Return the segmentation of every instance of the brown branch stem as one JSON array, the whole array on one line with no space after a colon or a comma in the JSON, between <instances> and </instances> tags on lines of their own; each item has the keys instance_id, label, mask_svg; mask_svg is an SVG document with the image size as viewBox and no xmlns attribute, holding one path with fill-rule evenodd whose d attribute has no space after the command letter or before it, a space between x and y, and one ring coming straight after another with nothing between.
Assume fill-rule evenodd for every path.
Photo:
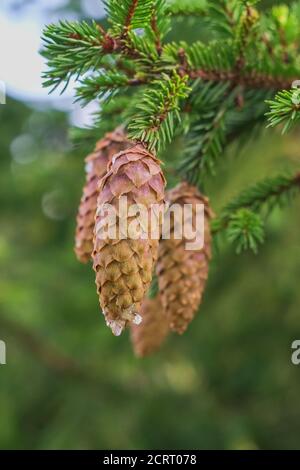
<instances>
[{"instance_id":1,"label":"brown branch stem","mask_svg":"<svg viewBox=\"0 0 300 470\"><path fill-rule=\"evenodd\" d=\"M295 77L288 78L282 77L274 77L262 74L258 74L252 73L247 76L236 72L237 71L206 71L202 69L194 70L186 69L180 64L179 71L181 76L187 75L191 80L202 79L203 81L222 82L231 82L234 87L240 85L246 88L265 89L273 89L274 91L286 89L290 89L293 82L298 79ZM136 78L129 81L128 85L135 85L133 86L142 85L148 83L147 77L143 77L143 79Z\"/></svg>"},{"instance_id":2,"label":"brown branch stem","mask_svg":"<svg viewBox=\"0 0 300 470\"><path fill-rule=\"evenodd\" d=\"M191 70L189 73L190 78L195 79L200 78L206 81L211 81L218 82L229 81L236 85L242 85L249 88L262 88L278 90L286 89L290 89L293 82L297 78L293 77L289 78L278 77L274 77L262 74L249 73L248 75L241 74L234 71L206 71L202 69L197 70Z\"/></svg>"},{"instance_id":3,"label":"brown branch stem","mask_svg":"<svg viewBox=\"0 0 300 470\"><path fill-rule=\"evenodd\" d=\"M130 26L130 25L136 9L138 5L138 1L140 0L132 0L132 3L127 15L125 22L123 34L121 39L123 39L124 40L127 36Z\"/></svg>"},{"instance_id":4,"label":"brown branch stem","mask_svg":"<svg viewBox=\"0 0 300 470\"><path fill-rule=\"evenodd\" d=\"M156 39L156 49L158 53L159 57L161 55L162 51L162 47L161 43L160 34L157 25L157 17L155 12L154 11L151 21L151 27Z\"/></svg>"}]
</instances>

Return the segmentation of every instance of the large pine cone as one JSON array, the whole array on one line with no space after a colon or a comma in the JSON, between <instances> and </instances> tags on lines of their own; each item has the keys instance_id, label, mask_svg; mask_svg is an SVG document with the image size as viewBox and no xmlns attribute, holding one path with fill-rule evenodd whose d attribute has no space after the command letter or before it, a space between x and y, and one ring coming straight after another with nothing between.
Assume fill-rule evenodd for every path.
<instances>
[{"instance_id":1,"label":"large pine cone","mask_svg":"<svg viewBox=\"0 0 300 470\"><path fill-rule=\"evenodd\" d=\"M143 318L143 322L139 325L131 325L131 340L136 357L142 357L150 355L158 350L167 336L169 331L168 320L163 311L163 308L158 295L155 299L150 299L146 298L143 302L141 309L141 314Z\"/></svg>"},{"instance_id":2,"label":"large pine cone","mask_svg":"<svg viewBox=\"0 0 300 470\"><path fill-rule=\"evenodd\" d=\"M157 233L155 237L151 236L148 229L144 227L144 219L129 211L137 204L144 205L141 209L148 221L154 205L164 209L164 194L165 180L160 167L160 162L139 143L130 148L114 156L108 168L108 173L101 181L99 189L98 207L96 216L93 258L96 275L96 283L101 307L107 323L115 335L120 335L122 331L128 322L139 323L143 320L139 314L140 306L152 280L153 267L157 259L159 238L161 231L161 219L158 215L152 219L152 230ZM130 227L137 222L141 232L137 237L131 235L128 231L124 232L127 223ZM109 221L107 215L106 204L110 204L110 208L114 208L116 217ZM125 199L129 208L120 207L120 201ZM111 233L107 233L109 227Z\"/></svg>"},{"instance_id":3,"label":"large pine cone","mask_svg":"<svg viewBox=\"0 0 300 470\"><path fill-rule=\"evenodd\" d=\"M79 261L85 263L90 260L93 249L93 236L98 193L97 187L100 179L106 174L108 164L113 156L117 153L127 148L132 144L126 137L121 127L112 132L106 134L105 137L97 142L94 152L85 159L86 165L86 181L78 211L75 241L75 252Z\"/></svg>"},{"instance_id":4,"label":"large pine cone","mask_svg":"<svg viewBox=\"0 0 300 470\"><path fill-rule=\"evenodd\" d=\"M167 193L167 201L171 204L179 204L182 208L184 204L192 204L192 209L193 217L184 222L190 226L185 225L185 229L195 229L196 204L204 204L204 248L190 250L186 248L186 243L192 242L184 236L179 239L174 239L175 224L183 223L183 217L176 221L174 217L170 220L171 235L170 239L162 239L159 248L159 254L157 266L157 271L161 301L167 315L169 322L170 329L175 332L182 334L194 317L200 304L207 280L209 267L209 261L211 257L211 247L210 220L212 213L209 207L209 203L208 199L201 195L197 189L185 182L180 184L175 188Z\"/></svg>"}]
</instances>

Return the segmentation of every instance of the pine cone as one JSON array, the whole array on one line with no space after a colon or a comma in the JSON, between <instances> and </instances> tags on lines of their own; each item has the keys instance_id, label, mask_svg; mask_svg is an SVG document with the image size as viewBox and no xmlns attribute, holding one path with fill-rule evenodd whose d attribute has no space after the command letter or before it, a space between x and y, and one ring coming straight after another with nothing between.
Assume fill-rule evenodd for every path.
<instances>
[{"instance_id":1,"label":"pine cone","mask_svg":"<svg viewBox=\"0 0 300 470\"><path fill-rule=\"evenodd\" d=\"M93 241L94 221L96 212L98 192L97 187L99 181L106 173L108 163L115 154L127 148L132 144L126 137L121 127L112 132L106 134L105 137L97 142L94 152L85 159L86 165L86 182L83 189L83 193L79 207L77 218L77 223L75 241L75 252L79 261L85 263L90 260L93 249Z\"/></svg>"},{"instance_id":2,"label":"pine cone","mask_svg":"<svg viewBox=\"0 0 300 470\"><path fill-rule=\"evenodd\" d=\"M170 227L171 229L171 238L161 240L159 248L159 253L157 267L157 271L161 301L167 315L169 322L170 329L175 332L182 334L194 317L200 304L208 275L209 265L209 261L211 257L211 239L209 219L212 217L208 199L201 195L196 188L184 182L180 184L175 188L167 193L167 201L171 204L178 204L183 207L184 204L192 204L193 218L185 220L185 224L190 224L189 229L195 228L194 224L196 208L196 204L204 204L205 208L204 233L204 247L201 249L186 250L186 243L192 242L183 236L179 239L174 239L175 223L175 218L171 219ZM179 222L183 223L183 216Z\"/></svg>"},{"instance_id":3,"label":"pine cone","mask_svg":"<svg viewBox=\"0 0 300 470\"><path fill-rule=\"evenodd\" d=\"M106 319L106 323L112 330L115 335L120 335L125 326L130 322L140 323L142 319L139 313L140 305L151 282L154 265L157 259L159 238L161 233L161 217L156 217L152 224L152 230L157 229L157 237L152 237L147 227L135 240L128 232L124 233L124 226L129 223L129 228L136 222L144 221L137 215L133 215L129 212L134 204L141 204L145 208L147 220L152 213L153 205L164 209L164 194L165 180L160 167L160 162L139 143L130 148L114 156L108 168L108 174L100 181L98 204L95 227L93 259L96 276L96 283L101 307ZM116 219L107 223L106 217L106 203L116 210ZM120 208L120 201L126 199L128 205L127 209ZM105 233L108 228L115 231L114 235Z\"/></svg>"},{"instance_id":4,"label":"pine cone","mask_svg":"<svg viewBox=\"0 0 300 470\"><path fill-rule=\"evenodd\" d=\"M150 355L158 350L167 336L169 331L168 320L163 311L163 308L158 295L155 299L149 299L147 298L143 301L141 309L141 314L143 318L143 322L139 325L131 325L131 340L136 357L142 357Z\"/></svg>"}]
</instances>

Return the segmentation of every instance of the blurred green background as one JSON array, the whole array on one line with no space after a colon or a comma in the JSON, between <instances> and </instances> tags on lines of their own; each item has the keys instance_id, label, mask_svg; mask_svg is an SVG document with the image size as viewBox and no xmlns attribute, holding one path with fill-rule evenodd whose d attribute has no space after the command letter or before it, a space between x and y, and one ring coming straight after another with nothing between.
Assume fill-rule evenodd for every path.
<instances>
[{"instance_id":1,"label":"blurred green background","mask_svg":"<svg viewBox=\"0 0 300 470\"><path fill-rule=\"evenodd\" d=\"M77 262L73 253L73 243L76 211L84 180L83 159L89 149L72 147L67 136L69 124L68 114L45 106L32 106L8 97L8 103L0 107L0 339L7 343L7 365L0 367L0 449L167 449L285 449L300 448L300 368L291 364L291 342L300 338L300 248L299 199L283 211L276 211L269 220L266 243L257 256L250 254L236 256L231 247L223 246L213 259L207 291L198 316L183 337L172 336L157 356L142 360L133 357L128 334L116 339L105 325L99 310L92 269ZM221 163L216 176L208 182L208 194L216 212L240 189L266 176L274 175L287 168L300 168L299 134L283 138L277 131L269 131L242 149L232 148ZM80 2L69 3L67 8L81 12Z\"/></svg>"}]
</instances>

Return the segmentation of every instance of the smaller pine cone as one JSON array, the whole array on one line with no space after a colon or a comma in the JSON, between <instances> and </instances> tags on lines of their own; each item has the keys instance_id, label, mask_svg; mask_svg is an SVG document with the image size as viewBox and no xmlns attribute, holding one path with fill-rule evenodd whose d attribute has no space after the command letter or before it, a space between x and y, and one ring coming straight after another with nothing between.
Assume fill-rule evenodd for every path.
<instances>
[{"instance_id":1,"label":"smaller pine cone","mask_svg":"<svg viewBox=\"0 0 300 470\"><path fill-rule=\"evenodd\" d=\"M168 318L170 329L182 335L195 315L201 302L207 279L211 254L210 218L212 217L208 199L201 195L197 189L185 182L183 182L167 193L167 200L171 205L176 204L182 207L185 203L192 205L193 220L188 219L184 222L190 225L190 229L195 228L194 224L196 207L197 204L204 204L204 247L200 249L186 250L186 243L192 242L183 236L179 239L175 239L174 235L175 219L171 219L170 227L171 235L170 239L162 239L160 243L157 267L157 271L161 301ZM180 222L184 223L183 218Z\"/></svg>"},{"instance_id":2,"label":"smaller pine cone","mask_svg":"<svg viewBox=\"0 0 300 470\"><path fill-rule=\"evenodd\" d=\"M144 357L152 354L159 349L166 338L169 332L168 320L163 311L163 309L158 295L155 299L150 299L146 298L143 302L141 309L141 314L143 318L143 322L139 325L131 325L131 340L136 357Z\"/></svg>"},{"instance_id":3,"label":"smaller pine cone","mask_svg":"<svg viewBox=\"0 0 300 470\"><path fill-rule=\"evenodd\" d=\"M140 225L141 220L137 214L132 214L131 209L138 206L144 209L143 213L147 218L142 221L152 219L153 207L165 207L164 194L165 180L160 167L160 162L139 143L132 147L114 156L108 168L108 174L100 181L94 236L93 266L96 273L96 282L100 305L108 326L117 337L129 323L139 323L143 320L139 313L140 306L151 283L154 266L157 259L159 241L162 222L161 217L157 217L151 227L157 233L157 237L152 236L153 231L140 233L137 238L132 237L128 231L124 234L124 227L131 228L136 222L144 231L144 224ZM115 210L113 220L106 221L107 217L107 205ZM125 199L126 209L121 209L120 205Z\"/></svg>"},{"instance_id":4,"label":"smaller pine cone","mask_svg":"<svg viewBox=\"0 0 300 470\"><path fill-rule=\"evenodd\" d=\"M113 155L129 147L132 143L126 139L123 129L120 127L114 131L105 135L105 137L97 142L94 152L85 159L86 165L86 181L78 211L75 241L75 252L77 257L80 262L86 263L90 260L93 249L93 241L94 221L96 212L97 204L98 191L97 187L100 179L106 174L107 167Z\"/></svg>"}]
</instances>

